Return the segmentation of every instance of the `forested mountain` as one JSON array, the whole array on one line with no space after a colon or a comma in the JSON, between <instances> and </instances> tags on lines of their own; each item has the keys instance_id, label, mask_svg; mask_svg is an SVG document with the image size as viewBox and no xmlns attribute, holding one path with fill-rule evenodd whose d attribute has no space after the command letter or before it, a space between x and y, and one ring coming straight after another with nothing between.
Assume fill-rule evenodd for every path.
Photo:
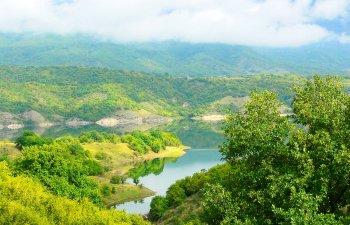
<instances>
[{"instance_id":1,"label":"forested mountain","mask_svg":"<svg viewBox=\"0 0 350 225\"><path fill-rule=\"evenodd\" d=\"M161 74L169 74L179 76L220 76L250 74L272 73L325 74L348 74L350 67L350 46L332 43L325 43L296 48L261 48L220 44L202 44L174 42L136 43L119 44L84 36L63 36L50 35L0 34L0 64L5 65L40 66L70 65L75 66L103 67L107 68L140 71Z\"/></svg>"},{"instance_id":2,"label":"forested mountain","mask_svg":"<svg viewBox=\"0 0 350 225\"><path fill-rule=\"evenodd\" d=\"M190 117L201 114L210 113L226 113L228 108L237 109L246 101L247 96L254 89L262 90L267 89L275 91L280 94L281 100L287 103L291 96L288 88L306 78L293 75L283 76L274 75L220 78L186 78L166 76L159 77L141 72L132 72L99 68L56 66L51 67L32 67L0 66L0 112L5 112L18 114L33 109L52 121L60 117L67 118L78 118L86 120L95 121L121 110L143 110L160 115L174 117Z\"/></svg>"}]
</instances>

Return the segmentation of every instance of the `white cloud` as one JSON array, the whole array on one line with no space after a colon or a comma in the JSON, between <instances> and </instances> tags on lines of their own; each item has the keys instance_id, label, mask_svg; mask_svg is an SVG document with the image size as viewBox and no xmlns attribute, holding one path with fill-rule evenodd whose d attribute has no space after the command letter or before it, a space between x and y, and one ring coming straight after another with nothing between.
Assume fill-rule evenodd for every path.
<instances>
[{"instance_id":1,"label":"white cloud","mask_svg":"<svg viewBox=\"0 0 350 225\"><path fill-rule=\"evenodd\" d=\"M316 23L320 20L335 20L347 16L350 0L251 0L130 0L126 1L116 0L82 0L66 1L60 0L59 4L53 0L0 0L0 31L7 32L25 32L44 33L48 32L62 34L86 33L93 34L106 39L123 42L130 41L148 41L177 40L193 42L217 42L235 44L266 46L298 46L332 38L336 35Z\"/></svg>"},{"instance_id":2,"label":"white cloud","mask_svg":"<svg viewBox=\"0 0 350 225\"><path fill-rule=\"evenodd\" d=\"M346 44L350 44L350 35L345 35L347 34L343 33L339 36L339 42L342 43Z\"/></svg>"}]
</instances>

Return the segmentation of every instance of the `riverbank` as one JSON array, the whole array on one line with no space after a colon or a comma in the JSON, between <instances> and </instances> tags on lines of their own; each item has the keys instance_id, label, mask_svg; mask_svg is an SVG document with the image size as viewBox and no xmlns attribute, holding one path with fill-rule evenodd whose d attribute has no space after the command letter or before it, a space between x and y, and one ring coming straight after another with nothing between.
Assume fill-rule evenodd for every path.
<instances>
[{"instance_id":1,"label":"riverbank","mask_svg":"<svg viewBox=\"0 0 350 225\"><path fill-rule=\"evenodd\" d=\"M126 143L116 143L118 144L110 143L99 143L95 142L91 143L83 144L83 147L91 153L91 157L99 160L103 166L107 167L111 170L106 174L113 175L111 174L122 176L124 175L137 164L144 161L148 160L152 160L158 158L177 158L182 156L186 154L185 150L190 148L186 146L181 146L177 147L167 146L165 150L162 150L157 153L151 152L144 154L139 153L130 149Z\"/></svg>"},{"instance_id":2,"label":"riverbank","mask_svg":"<svg viewBox=\"0 0 350 225\"><path fill-rule=\"evenodd\" d=\"M90 157L99 161L103 166L109 170L102 175L93 177L101 184L107 184L115 188L115 193L103 198L103 202L108 206L130 201L138 201L151 196L156 195L154 191L149 189L142 184L135 185L126 183L122 184L111 184L110 181L113 176L122 176L127 177L128 172L134 169L139 165L146 161L150 161L155 159L168 158L178 158L186 154L185 150L190 148L186 146L178 146L180 147L167 146L165 150L161 150L157 153L151 152L145 154L141 154L129 148L127 143L107 143L103 142L101 143L96 142L92 143L83 144L83 147L90 153Z\"/></svg>"}]
</instances>

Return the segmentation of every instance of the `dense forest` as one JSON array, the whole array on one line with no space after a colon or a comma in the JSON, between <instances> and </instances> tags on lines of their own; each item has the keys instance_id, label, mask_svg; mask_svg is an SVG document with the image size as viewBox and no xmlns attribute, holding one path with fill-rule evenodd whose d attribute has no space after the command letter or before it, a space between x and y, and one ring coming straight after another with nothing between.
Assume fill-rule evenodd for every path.
<instances>
[{"instance_id":1,"label":"dense forest","mask_svg":"<svg viewBox=\"0 0 350 225\"><path fill-rule=\"evenodd\" d=\"M306 78L301 76L291 75L269 75L222 78L193 78L159 77L145 73L95 68L58 66L60 67L30 67L0 66L0 112L22 113L28 110L36 110L49 120L54 121L64 118L79 118L85 120L95 121L121 110L138 110L143 109L155 114L175 117L179 116L186 117L206 113L226 113L228 108L238 109L252 90L263 90L268 89L278 93L282 101L288 104L292 95L289 90L295 83L299 83Z\"/></svg>"},{"instance_id":2,"label":"dense forest","mask_svg":"<svg viewBox=\"0 0 350 225\"><path fill-rule=\"evenodd\" d=\"M150 215L153 220L163 224L349 224L348 206L350 199L350 187L349 176L350 166L349 125L349 111L350 97L344 92L343 87L338 78L330 77L322 78L316 75L312 80L294 88L295 95L292 101L293 115L289 116L281 116L278 108L281 104L275 93L269 91L253 92L243 112L232 113L226 120L224 129L226 140L220 150L227 163L213 168L206 172L202 172L178 181L169 188L165 197L157 196L152 201Z\"/></svg>"}]
</instances>

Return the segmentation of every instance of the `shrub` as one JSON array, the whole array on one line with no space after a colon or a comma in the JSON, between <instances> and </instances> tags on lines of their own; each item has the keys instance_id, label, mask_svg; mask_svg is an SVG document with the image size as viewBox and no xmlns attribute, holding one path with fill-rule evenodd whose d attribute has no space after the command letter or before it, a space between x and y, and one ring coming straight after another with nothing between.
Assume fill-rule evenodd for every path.
<instances>
[{"instance_id":1,"label":"shrub","mask_svg":"<svg viewBox=\"0 0 350 225\"><path fill-rule=\"evenodd\" d=\"M115 184L120 184L125 182L125 177L115 175L115 176L112 177L110 181L110 183Z\"/></svg>"},{"instance_id":2,"label":"shrub","mask_svg":"<svg viewBox=\"0 0 350 225\"><path fill-rule=\"evenodd\" d=\"M161 196L157 196L153 198L150 205L151 207L150 213L149 214L150 218L152 221L156 221L160 219L164 214L168 208L167 202L165 197Z\"/></svg>"},{"instance_id":3,"label":"shrub","mask_svg":"<svg viewBox=\"0 0 350 225\"><path fill-rule=\"evenodd\" d=\"M85 168L86 174L90 176L94 176L103 174L104 170L104 167L98 162L94 160L84 160L82 164Z\"/></svg>"}]
</instances>

